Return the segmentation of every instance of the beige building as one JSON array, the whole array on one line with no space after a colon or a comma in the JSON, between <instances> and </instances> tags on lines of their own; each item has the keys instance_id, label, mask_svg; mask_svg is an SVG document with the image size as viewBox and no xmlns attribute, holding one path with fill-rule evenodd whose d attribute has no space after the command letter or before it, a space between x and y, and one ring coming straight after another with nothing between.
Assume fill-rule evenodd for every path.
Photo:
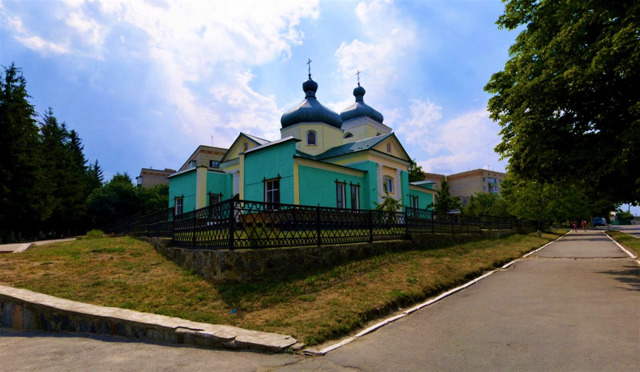
<instances>
[{"instance_id":1,"label":"beige building","mask_svg":"<svg viewBox=\"0 0 640 372\"><path fill-rule=\"evenodd\" d=\"M179 171L185 170L199 166L204 166L211 169L219 169L220 161L227 151L228 149L210 146L200 145L194 152L180 168Z\"/></svg>"},{"instance_id":2,"label":"beige building","mask_svg":"<svg viewBox=\"0 0 640 372\"><path fill-rule=\"evenodd\" d=\"M441 180L444 179L448 182L451 196L460 196L463 206L465 206L473 195L480 192L500 193L501 184L506 175L505 173L483 169L474 170L458 173L446 176L441 174L429 173L425 173L425 181L429 181L434 183L434 189L438 191Z\"/></svg>"},{"instance_id":3,"label":"beige building","mask_svg":"<svg viewBox=\"0 0 640 372\"><path fill-rule=\"evenodd\" d=\"M198 166L205 166L211 169L219 169L219 164L227 149L223 148L201 145L191 154L191 155L184 164L180 167L180 171L186 170ZM163 170L148 168L142 168L139 176L136 177L137 185L141 187L152 187L161 184L169 184L168 176L177 172L176 170L166 168Z\"/></svg>"},{"instance_id":4,"label":"beige building","mask_svg":"<svg viewBox=\"0 0 640 372\"><path fill-rule=\"evenodd\" d=\"M162 170L147 168L142 168L138 177L136 177L137 185L141 187L149 188L154 186L164 184L168 185L169 181L168 176L176 172L175 170L166 168Z\"/></svg>"},{"instance_id":5,"label":"beige building","mask_svg":"<svg viewBox=\"0 0 640 372\"><path fill-rule=\"evenodd\" d=\"M483 169L477 169L475 170L453 174L446 177L446 179L449 185L451 195L460 196L463 206L467 204L471 196L479 192L499 193L501 188L501 183L507 174L499 172Z\"/></svg>"}]
</instances>

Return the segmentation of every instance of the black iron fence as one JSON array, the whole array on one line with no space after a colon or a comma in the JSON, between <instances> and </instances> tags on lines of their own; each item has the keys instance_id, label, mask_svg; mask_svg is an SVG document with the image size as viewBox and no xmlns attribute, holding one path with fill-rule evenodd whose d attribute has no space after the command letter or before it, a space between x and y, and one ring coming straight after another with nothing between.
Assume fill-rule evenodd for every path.
<instances>
[{"instance_id":1,"label":"black iron fence","mask_svg":"<svg viewBox=\"0 0 640 372\"><path fill-rule=\"evenodd\" d=\"M405 239L412 233L479 233L484 230L509 229L523 225L514 218L488 216L474 217L451 215L439 219L431 211L408 208L401 212L388 212L372 210L351 210L325 207L269 203L231 199L204 208L174 216L172 208L144 216L133 216L120 222L111 228L110 232L172 238L174 246L192 248L225 249L260 248L339 244Z\"/></svg>"}]
</instances>

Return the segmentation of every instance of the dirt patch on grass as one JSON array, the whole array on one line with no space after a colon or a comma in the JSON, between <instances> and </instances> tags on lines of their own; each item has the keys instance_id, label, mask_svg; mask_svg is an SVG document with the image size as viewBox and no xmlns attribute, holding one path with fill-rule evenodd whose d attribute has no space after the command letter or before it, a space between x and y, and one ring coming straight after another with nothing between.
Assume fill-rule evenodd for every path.
<instances>
[{"instance_id":1,"label":"dirt patch on grass","mask_svg":"<svg viewBox=\"0 0 640 372\"><path fill-rule=\"evenodd\" d=\"M189 320L239 326L245 328L291 335L311 345L341 336L360 328L368 322L423 300L511 260L556 238L555 234L545 234L541 237L530 234L474 242L443 248L408 251L381 255L302 275L282 281L273 280L246 284L213 284L165 259L148 244L128 237L84 240L57 243L33 248L23 253L0 256L0 283L78 301L184 318Z\"/></svg>"}]
</instances>

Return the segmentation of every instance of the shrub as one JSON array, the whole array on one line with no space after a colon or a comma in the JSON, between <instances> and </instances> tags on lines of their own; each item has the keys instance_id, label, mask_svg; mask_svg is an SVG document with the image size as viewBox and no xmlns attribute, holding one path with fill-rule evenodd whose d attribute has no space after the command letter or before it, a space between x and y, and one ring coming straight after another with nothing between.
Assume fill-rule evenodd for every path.
<instances>
[{"instance_id":1,"label":"shrub","mask_svg":"<svg viewBox=\"0 0 640 372\"><path fill-rule=\"evenodd\" d=\"M102 230L94 229L89 231L86 234L86 238L89 239L94 239L103 238L105 235L103 231Z\"/></svg>"}]
</instances>

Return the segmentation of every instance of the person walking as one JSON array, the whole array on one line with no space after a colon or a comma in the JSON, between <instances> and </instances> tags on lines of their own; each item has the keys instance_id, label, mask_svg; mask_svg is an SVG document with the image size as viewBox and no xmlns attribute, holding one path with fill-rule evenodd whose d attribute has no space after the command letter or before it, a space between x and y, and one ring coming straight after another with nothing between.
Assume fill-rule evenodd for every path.
<instances>
[{"instance_id":1,"label":"person walking","mask_svg":"<svg viewBox=\"0 0 640 372\"><path fill-rule=\"evenodd\" d=\"M587 224L585 220L582 220L581 225L585 232L587 232Z\"/></svg>"}]
</instances>

